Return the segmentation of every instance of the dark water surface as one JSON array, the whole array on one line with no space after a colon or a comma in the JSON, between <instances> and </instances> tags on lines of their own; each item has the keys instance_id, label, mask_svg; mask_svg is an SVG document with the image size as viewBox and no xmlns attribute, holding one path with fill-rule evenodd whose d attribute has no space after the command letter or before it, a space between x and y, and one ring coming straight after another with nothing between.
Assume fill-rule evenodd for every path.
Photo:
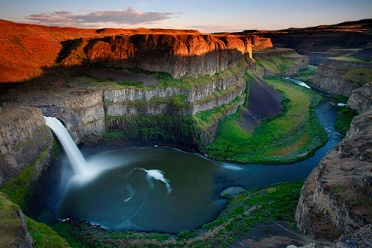
<instances>
[{"instance_id":1,"label":"dark water surface","mask_svg":"<svg viewBox=\"0 0 372 248\"><path fill-rule=\"evenodd\" d=\"M193 229L199 227L215 218L225 206L227 201L219 196L222 190L232 186L241 186L247 189L264 187L274 183L304 180L327 152L335 146L341 139L334 127L335 116L334 105L329 102L322 102L316 109L319 120L327 132L329 140L326 145L317 151L313 157L301 162L285 165L243 165L213 161L198 154L184 152L179 150L166 147L132 147L96 153L101 147L87 147L81 149L93 171L98 166L104 166L115 165L112 169L106 170L90 181L81 183L70 179L72 175L68 159L63 159L62 166L51 178L57 179L45 200L52 211L61 219L72 217L85 220L109 229L120 230L139 230L175 233L187 229Z\"/></svg>"}]
</instances>

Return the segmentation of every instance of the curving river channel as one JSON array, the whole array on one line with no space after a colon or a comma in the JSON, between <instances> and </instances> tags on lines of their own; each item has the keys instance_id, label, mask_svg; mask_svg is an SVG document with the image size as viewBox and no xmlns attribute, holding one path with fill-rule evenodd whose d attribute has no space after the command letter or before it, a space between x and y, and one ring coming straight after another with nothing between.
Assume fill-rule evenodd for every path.
<instances>
[{"instance_id":1,"label":"curving river channel","mask_svg":"<svg viewBox=\"0 0 372 248\"><path fill-rule=\"evenodd\" d=\"M82 152L90 165L115 165L112 169L104 171L93 179L85 183L70 181L72 173L68 159L63 158L60 166L48 178L50 187L44 192L44 204L60 219L72 218L82 219L109 229L120 230L135 230L174 233L188 229L194 229L214 219L227 203L226 199L218 197L220 193L225 189L232 186L240 186L248 189L264 187L274 183L304 180L318 164L322 157L340 141L341 137L334 128L335 114L335 104L325 100L315 109L320 122L327 132L328 136L328 142L316 152L314 156L304 161L285 165L243 165L213 161L198 154L189 153L167 147L132 147L112 150L96 153L100 146L83 148Z\"/></svg>"}]
</instances>

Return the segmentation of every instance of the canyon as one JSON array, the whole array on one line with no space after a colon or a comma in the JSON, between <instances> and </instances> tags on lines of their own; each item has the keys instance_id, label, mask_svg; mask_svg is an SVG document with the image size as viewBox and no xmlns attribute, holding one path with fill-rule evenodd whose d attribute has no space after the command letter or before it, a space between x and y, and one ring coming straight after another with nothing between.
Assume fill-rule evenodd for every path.
<instances>
[{"instance_id":1,"label":"canyon","mask_svg":"<svg viewBox=\"0 0 372 248\"><path fill-rule=\"evenodd\" d=\"M220 121L226 116L242 110L245 129L252 130L265 119L283 113L283 96L260 79L275 76L283 77L300 75L300 71L307 69L309 64L318 66L310 85L327 93L347 97L347 106L358 111L345 138L326 156L305 181L296 212L297 225L302 231L316 239L334 240L343 235L339 242L347 240L366 246L372 241L365 237L371 230L371 146L372 69L370 52L371 42L371 20L305 29L292 29L273 32L248 30L240 33L202 34L196 30L136 29L82 29L49 27L16 23L0 20L0 76L0 186L12 182L26 168L32 168L30 183L41 176L51 163L56 145L51 131L45 124L43 116L51 116L59 118L77 144L90 144L104 140L121 145L162 144L200 152L214 141ZM30 237L26 232L23 236L25 247L30 247ZM20 210L15 209L23 225L20 230L24 231L24 220ZM364 239L356 239L358 232L363 234ZM247 73L254 76L250 81L246 79Z\"/></svg>"}]
</instances>

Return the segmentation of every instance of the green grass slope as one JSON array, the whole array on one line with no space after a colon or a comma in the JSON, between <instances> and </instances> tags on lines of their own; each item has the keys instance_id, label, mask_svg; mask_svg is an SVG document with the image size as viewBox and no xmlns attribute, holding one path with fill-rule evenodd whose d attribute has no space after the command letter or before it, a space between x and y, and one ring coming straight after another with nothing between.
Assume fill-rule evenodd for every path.
<instances>
[{"instance_id":1,"label":"green grass slope","mask_svg":"<svg viewBox=\"0 0 372 248\"><path fill-rule=\"evenodd\" d=\"M206 153L211 157L218 160L231 161L242 163L263 163L267 164L280 163L288 163L293 162L307 158L314 153L316 149L323 145L327 138L325 132L317 120L314 110L321 98L319 95L305 88L298 86L279 78L266 79L267 83L282 93L285 99L283 103L285 107L283 114L265 120L251 132L244 130L240 125L240 117L239 113L225 117L221 122L214 142L206 148Z\"/></svg>"}]
</instances>

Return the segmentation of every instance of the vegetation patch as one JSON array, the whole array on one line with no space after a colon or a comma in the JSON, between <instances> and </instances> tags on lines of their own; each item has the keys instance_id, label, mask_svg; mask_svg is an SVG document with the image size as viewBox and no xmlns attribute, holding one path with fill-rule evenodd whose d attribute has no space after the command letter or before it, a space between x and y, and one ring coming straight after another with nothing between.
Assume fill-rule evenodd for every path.
<instances>
[{"instance_id":1,"label":"vegetation patch","mask_svg":"<svg viewBox=\"0 0 372 248\"><path fill-rule=\"evenodd\" d=\"M316 71L318 67L313 65L308 65L308 68L306 69L300 70L300 75L295 77L297 78L296 79L308 84L311 84L311 80Z\"/></svg>"},{"instance_id":2,"label":"vegetation patch","mask_svg":"<svg viewBox=\"0 0 372 248\"><path fill-rule=\"evenodd\" d=\"M197 124L198 128L202 129L200 130L205 130L212 125L214 125L216 121L220 120L238 104L242 101L243 96L238 96L232 101L227 104L217 107L211 110L206 111L199 113L194 116L193 116Z\"/></svg>"},{"instance_id":3,"label":"vegetation patch","mask_svg":"<svg viewBox=\"0 0 372 248\"><path fill-rule=\"evenodd\" d=\"M321 97L315 93L302 87L293 84L279 78L274 78L266 80L269 84L282 93L285 99L283 103L285 107L283 114L265 120L255 128L253 132L248 132L240 127L240 115L236 114L225 117L220 123L215 140L211 145L206 147L206 153L211 157L218 160L231 161L242 163L263 163L267 164L288 163L301 160L312 155L315 150L325 143L327 138L324 130L319 123L315 113L314 109L321 99Z\"/></svg>"},{"instance_id":4,"label":"vegetation patch","mask_svg":"<svg viewBox=\"0 0 372 248\"><path fill-rule=\"evenodd\" d=\"M267 52L264 57L260 56L256 57L257 64L272 72L276 74L281 74L279 75L285 74L288 70L290 68L296 65L296 60L292 58L296 57L294 56L298 56L295 52L285 53L275 52L273 53Z\"/></svg>"},{"instance_id":5,"label":"vegetation patch","mask_svg":"<svg viewBox=\"0 0 372 248\"><path fill-rule=\"evenodd\" d=\"M345 135L346 133L349 129L353 118L359 114L354 110L350 108L344 107L339 107L337 110L335 125L336 130L337 129L340 134Z\"/></svg>"},{"instance_id":6,"label":"vegetation patch","mask_svg":"<svg viewBox=\"0 0 372 248\"><path fill-rule=\"evenodd\" d=\"M5 211L5 206L11 206L10 210L14 212L19 210L19 206L23 210L27 209L27 204L31 201L33 196L35 176L36 170L35 165L46 156L49 148L47 148L41 152L37 159L31 164L22 170L19 176L12 179L0 188L0 212L9 216L14 216L14 213ZM26 216L25 215L28 229L34 242L34 247L70 247L69 244L47 225L36 221ZM52 156L56 159L59 159L59 155L62 148L58 142L55 142ZM14 220L17 225L17 232L19 227L19 218ZM0 230L12 230L10 226L2 228ZM12 202L8 201L3 194L4 193L9 197ZM0 245L1 247L1 240Z\"/></svg>"},{"instance_id":7,"label":"vegetation patch","mask_svg":"<svg viewBox=\"0 0 372 248\"><path fill-rule=\"evenodd\" d=\"M11 247L13 244L12 243L20 239L19 234L19 229L21 225L21 220L16 213L20 211L18 206L10 201L3 193L0 193L0 247Z\"/></svg>"},{"instance_id":8,"label":"vegetation patch","mask_svg":"<svg viewBox=\"0 0 372 248\"><path fill-rule=\"evenodd\" d=\"M115 83L121 86L132 86L139 87L137 88L143 87L143 83L139 81L140 82L132 82L120 81ZM115 80L110 80L113 81Z\"/></svg>"},{"instance_id":9,"label":"vegetation patch","mask_svg":"<svg viewBox=\"0 0 372 248\"><path fill-rule=\"evenodd\" d=\"M47 148L41 152L37 158L33 163L26 167L21 171L20 175L10 180L4 185L0 188L0 192L5 193L10 199L13 202L20 206L23 210L27 208L27 203L31 200L32 196L32 184L35 179L36 175L35 176L36 170L35 165L41 160L43 159L47 152L48 152L49 148Z\"/></svg>"},{"instance_id":10,"label":"vegetation patch","mask_svg":"<svg viewBox=\"0 0 372 248\"><path fill-rule=\"evenodd\" d=\"M370 68L351 68L346 74L344 77L345 81L346 81L352 84L356 87L360 87L364 85L364 84L372 81L372 69Z\"/></svg>"},{"instance_id":11,"label":"vegetation patch","mask_svg":"<svg viewBox=\"0 0 372 248\"><path fill-rule=\"evenodd\" d=\"M27 224L28 226L28 230L34 241L34 247L38 248L38 247L42 248L43 247L54 247L59 248L70 247L70 246L67 241L63 238L55 231L50 227L44 223L40 223L28 217L26 217Z\"/></svg>"}]
</instances>

